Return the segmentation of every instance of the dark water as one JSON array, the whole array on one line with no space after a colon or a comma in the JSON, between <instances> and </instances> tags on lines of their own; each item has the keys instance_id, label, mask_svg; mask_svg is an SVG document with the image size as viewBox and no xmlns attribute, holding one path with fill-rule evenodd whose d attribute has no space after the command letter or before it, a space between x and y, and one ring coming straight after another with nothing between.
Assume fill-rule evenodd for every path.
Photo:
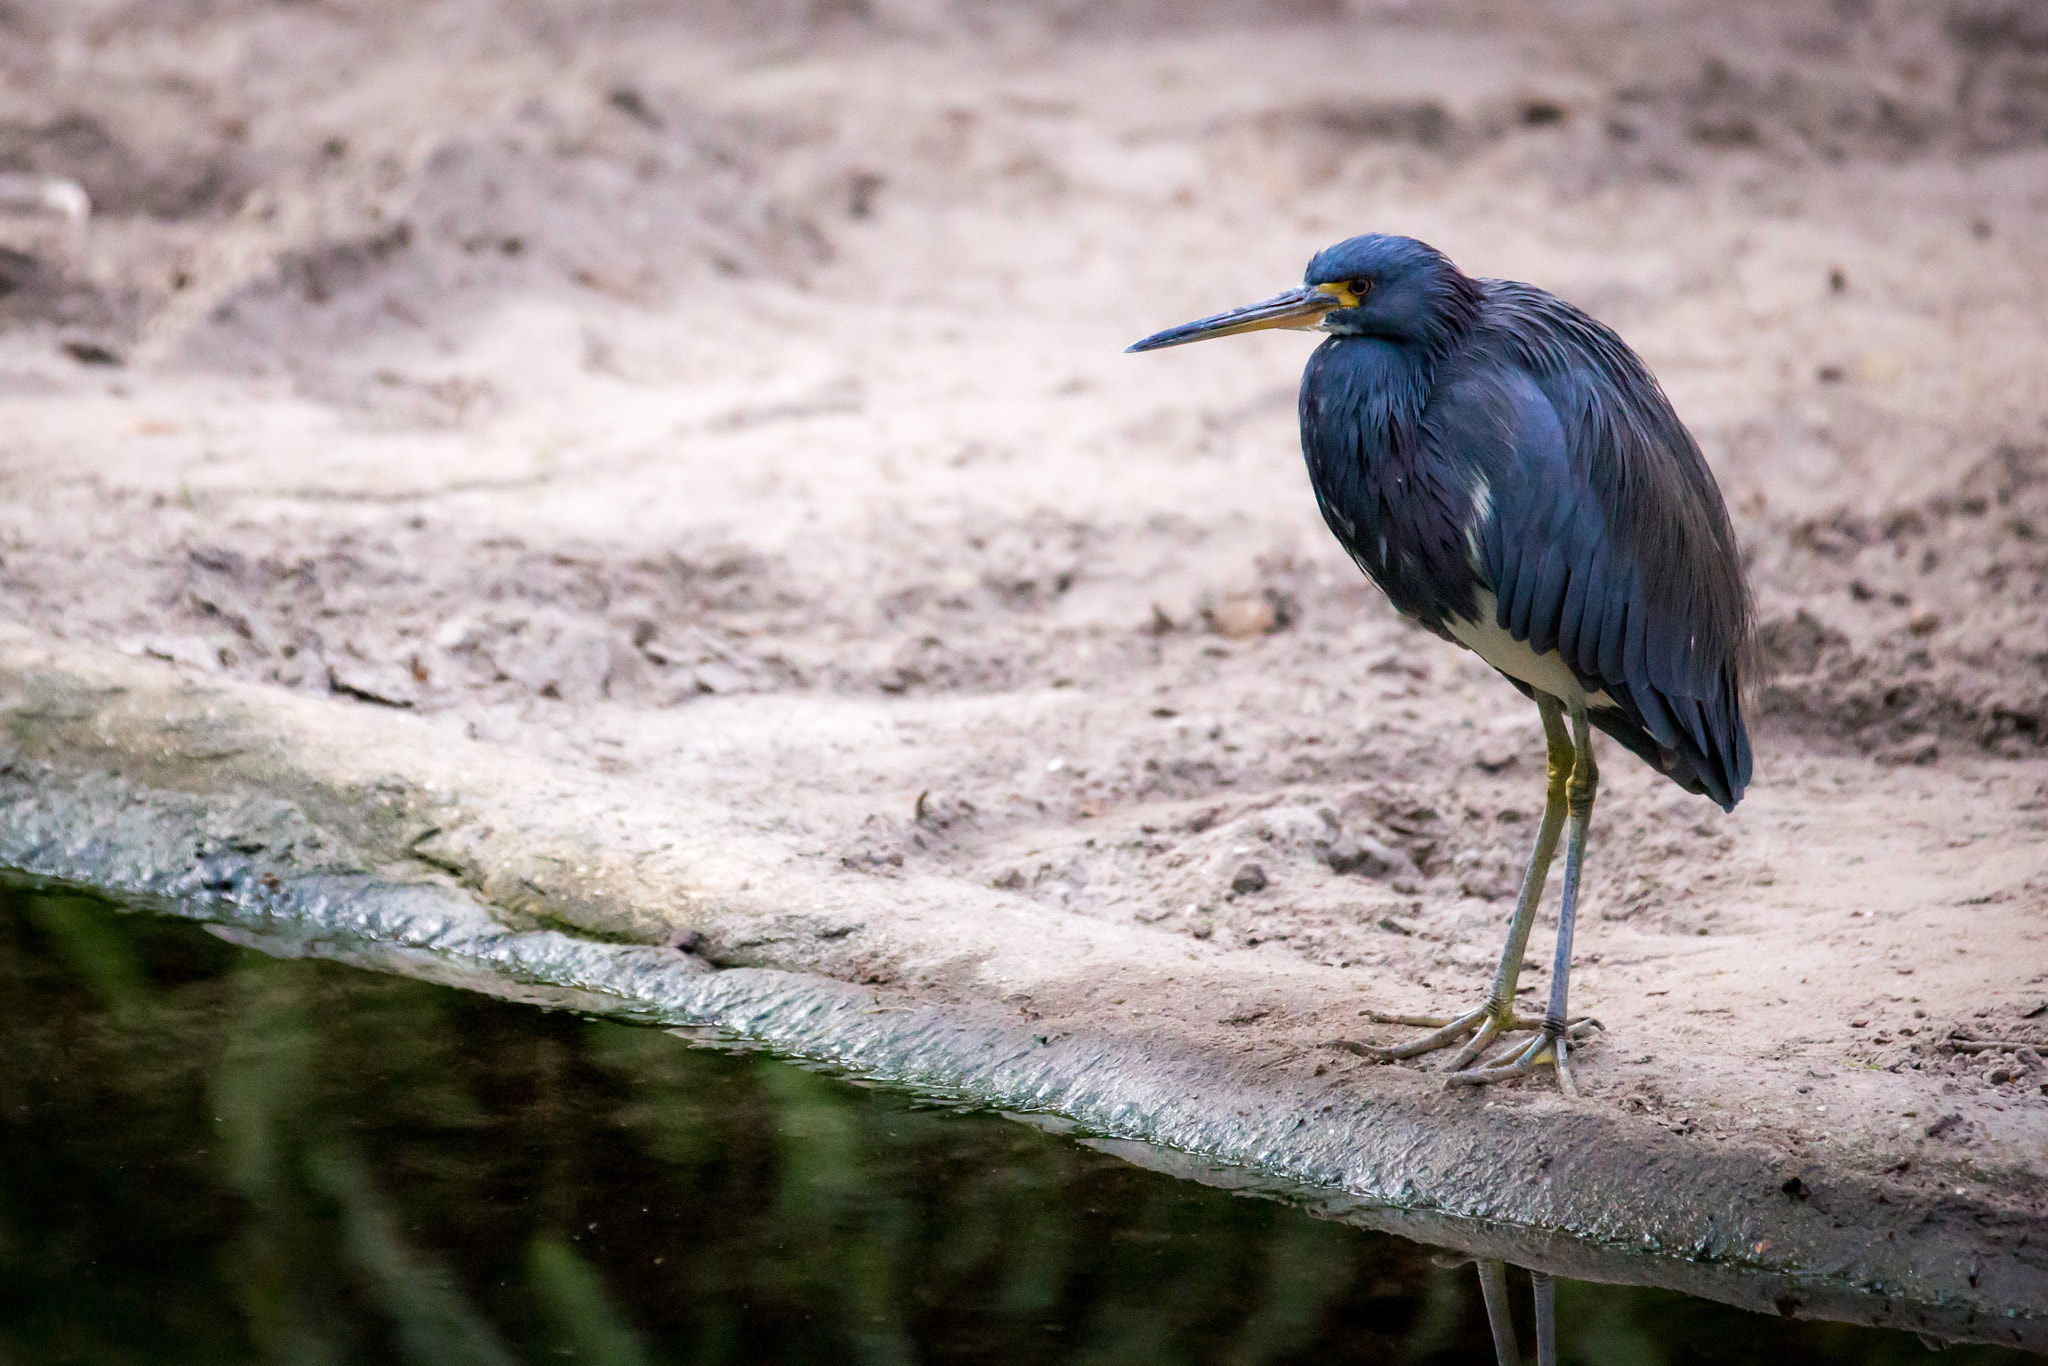
<instances>
[{"instance_id":1,"label":"dark water","mask_svg":"<svg viewBox=\"0 0 2048 1366\"><path fill-rule=\"evenodd\" d=\"M1493 1363L1473 1266L1440 1266L1428 1248L1131 1167L1083 1145L994 1116L932 1108L764 1058L693 1049L667 1032L534 1009L320 961L282 960L233 946L187 922L113 912L84 898L0 891L0 1363L676 1362ZM1891 1331L1767 1318L1662 1291L1559 1282L1560 1360L1591 1363L1932 1362L1918 1339ZM1523 1344L1532 1342L1527 1277L1511 1272ZM2033 1361L1989 1348L1960 1348L1941 1362Z\"/></svg>"}]
</instances>

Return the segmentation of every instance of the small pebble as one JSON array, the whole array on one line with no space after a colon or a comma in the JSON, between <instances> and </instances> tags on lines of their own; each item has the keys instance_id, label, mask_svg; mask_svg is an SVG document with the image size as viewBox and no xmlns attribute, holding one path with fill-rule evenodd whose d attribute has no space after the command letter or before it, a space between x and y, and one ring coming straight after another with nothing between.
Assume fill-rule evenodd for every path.
<instances>
[{"instance_id":1,"label":"small pebble","mask_svg":"<svg viewBox=\"0 0 2048 1366\"><path fill-rule=\"evenodd\" d=\"M1280 625L1274 605L1262 595L1239 594L1227 597L1210 609L1209 618L1214 631L1227 639L1246 639L1276 631Z\"/></svg>"}]
</instances>

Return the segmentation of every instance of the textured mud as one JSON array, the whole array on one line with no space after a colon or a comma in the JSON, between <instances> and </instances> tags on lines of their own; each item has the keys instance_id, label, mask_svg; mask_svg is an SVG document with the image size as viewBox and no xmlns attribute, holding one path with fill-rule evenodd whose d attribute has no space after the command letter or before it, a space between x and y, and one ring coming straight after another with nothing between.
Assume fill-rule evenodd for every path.
<instances>
[{"instance_id":1,"label":"textured mud","mask_svg":"<svg viewBox=\"0 0 2048 1366\"><path fill-rule=\"evenodd\" d=\"M1293 388L1307 342L1278 334L1143 358L1117 354L1133 336L1285 286L1316 247L1365 228L1414 232L1476 272L1535 280L1619 327L1658 372L1716 468L1750 562L1772 670L1757 692L1758 784L1730 819L1611 754L1596 822L1574 998L1610 1026L1582 1055L1587 1107L1775 1163L1816 1162L1898 1192L1966 1188L2040 1215L2048 1128L2048 419L2048 29L2026 4L1221 6L122 4L0 8L0 171L73 178L95 202L89 223L0 215L0 611L35 632L196 680L238 680L349 717L405 712L421 747L503 755L637 802L632 859L674 838L756 849L828 903L974 906L1043 955L1084 924L1231 967L1233 987L1050 972L1025 990L863 912L762 933L643 880L644 901L580 886L574 840L513 877L475 825L420 836L412 871L454 870L508 916L644 940L685 936L709 962L823 970L921 1004L966 1003L1135 1036L1166 1018L1185 1041L1365 1095L1428 1084L1324 1047L1335 1036L1387 1038L1361 1012L1465 1004L1482 992L1541 795L1534 709L1473 659L1398 623L1325 536L1294 451Z\"/></svg>"}]
</instances>

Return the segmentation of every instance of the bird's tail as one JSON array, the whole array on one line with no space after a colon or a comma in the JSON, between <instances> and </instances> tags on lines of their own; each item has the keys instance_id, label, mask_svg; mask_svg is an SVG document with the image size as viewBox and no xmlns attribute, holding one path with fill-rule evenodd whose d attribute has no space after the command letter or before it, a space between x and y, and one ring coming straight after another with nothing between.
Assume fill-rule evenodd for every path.
<instances>
[{"instance_id":1,"label":"bird's tail","mask_svg":"<svg viewBox=\"0 0 2048 1366\"><path fill-rule=\"evenodd\" d=\"M1743 797L1752 773L1752 753L1739 699L1731 695L1720 703L1696 706L1698 727L1679 725L1676 746L1662 746L1638 720L1634 706L1594 709L1588 714L1595 725L1685 790L1708 797L1729 812Z\"/></svg>"}]
</instances>

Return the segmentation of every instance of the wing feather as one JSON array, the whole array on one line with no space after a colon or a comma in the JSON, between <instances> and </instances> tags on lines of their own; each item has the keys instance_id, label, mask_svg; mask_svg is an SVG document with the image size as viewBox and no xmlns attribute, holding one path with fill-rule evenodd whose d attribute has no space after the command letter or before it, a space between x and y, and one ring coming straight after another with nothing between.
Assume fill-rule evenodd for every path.
<instances>
[{"instance_id":1,"label":"wing feather","mask_svg":"<svg viewBox=\"0 0 2048 1366\"><path fill-rule=\"evenodd\" d=\"M1639 716L1641 726L1661 750L1676 750L1679 745L1678 724L1662 694L1653 687L1630 688L1630 696Z\"/></svg>"},{"instance_id":2,"label":"wing feather","mask_svg":"<svg viewBox=\"0 0 2048 1366\"><path fill-rule=\"evenodd\" d=\"M1739 698L1752 651L1749 600L1725 507L1700 452L1639 360L1604 326L1528 286L1487 282L1488 304L1461 371L1439 379L1435 430L1488 491L1473 543L1487 547L1479 566L1496 598L1498 624L1541 655L1555 649L1589 695L1607 694L1616 704L1591 711L1600 726L1682 785L1732 808L1748 782L1752 758Z\"/></svg>"},{"instance_id":3,"label":"wing feather","mask_svg":"<svg viewBox=\"0 0 2048 1366\"><path fill-rule=\"evenodd\" d=\"M1603 615L1594 668L1590 671L1603 678L1627 678L1623 666L1623 652L1630 610L1626 585L1616 584L1610 588Z\"/></svg>"},{"instance_id":4,"label":"wing feather","mask_svg":"<svg viewBox=\"0 0 2048 1366\"><path fill-rule=\"evenodd\" d=\"M1533 586L1526 638L1538 655L1556 650L1565 596L1570 580L1566 546L1554 544L1545 549Z\"/></svg>"},{"instance_id":5,"label":"wing feather","mask_svg":"<svg viewBox=\"0 0 2048 1366\"><path fill-rule=\"evenodd\" d=\"M1589 547L1574 544L1569 553L1574 567L1569 576L1559 614L1557 649L1576 673L1583 677L1588 673L1582 662L1582 646L1586 632L1585 614L1595 575L1599 570L1598 553L1603 543L1596 541Z\"/></svg>"}]
</instances>

